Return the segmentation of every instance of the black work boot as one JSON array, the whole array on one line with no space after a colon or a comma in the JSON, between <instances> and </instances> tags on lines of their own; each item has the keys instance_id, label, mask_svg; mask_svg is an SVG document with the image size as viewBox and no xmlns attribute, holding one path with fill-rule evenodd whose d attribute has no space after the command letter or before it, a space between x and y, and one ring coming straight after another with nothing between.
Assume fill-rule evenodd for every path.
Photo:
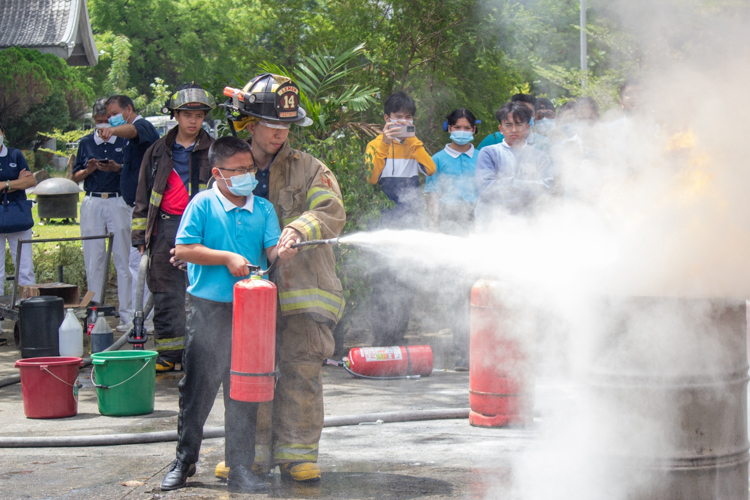
<instances>
[{"instance_id":1,"label":"black work boot","mask_svg":"<svg viewBox=\"0 0 750 500\"><path fill-rule=\"evenodd\" d=\"M253 473L250 467L240 465L231 467L228 474L227 483L228 492L245 492L245 493L261 491L269 488L271 486L268 483Z\"/></svg>"},{"instance_id":2,"label":"black work boot","mask_svg":"<svg viewBox=\"0 0 750 500\"><path fill-rule=\"evenodd\" d=\"M178 489L186 486L188 477L192 477L196 472L195 464L186 464L177 459L172 462L167 473L163 479L160 487L162 491L168 491Z\"/></svg>"}]
</instances>

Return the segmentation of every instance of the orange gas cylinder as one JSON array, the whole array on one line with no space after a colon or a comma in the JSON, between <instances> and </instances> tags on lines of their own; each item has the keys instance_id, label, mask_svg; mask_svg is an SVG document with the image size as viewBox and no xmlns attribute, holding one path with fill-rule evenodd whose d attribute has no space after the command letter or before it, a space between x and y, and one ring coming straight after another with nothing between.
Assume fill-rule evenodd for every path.
<instances>
[{"instance_id":1,"label":"orange gas cylinder","mask_svg":"<svg viewBox=\"0 0 750 500\"><path fill-rule=\"evenodd\" d=\"M235 400L249 402L265 402L273 400L275 381L275 344L277 288L272 282L253 275L250 279L237 282L234 287L233 311L232 352L230 376L230 397Z\"/></svg>"},{"instance_id":2,"label":"orange gas cylinder","mask_svg":"<svg viewBox=\"0 0 750 500\"><path fill-rule=\"evenodd\" d=\"M414 375L427 376L431 374L433 366L432 350L428 345L416 346L370 347L354 348L349 351L348 360L349 369L359 375L374 377L403 376Z\"/></svg>"},{"instance_id":3,"label":"orange gas cylinder","mask_svg":"<svg viewBox=\"0 0 750 500\"><path fill-rule=\"evenodd\" d=\"M514 336L512 311L504 307L496 298L496 288L499 283L480 279L471 290L470 379L469 401L471 409L469 417L470 424L474 426L495 427L510 425L523 425L532 422L533 400L532 395L533 387L530 358L522 338Z\"/></svg>"}]
</instances>

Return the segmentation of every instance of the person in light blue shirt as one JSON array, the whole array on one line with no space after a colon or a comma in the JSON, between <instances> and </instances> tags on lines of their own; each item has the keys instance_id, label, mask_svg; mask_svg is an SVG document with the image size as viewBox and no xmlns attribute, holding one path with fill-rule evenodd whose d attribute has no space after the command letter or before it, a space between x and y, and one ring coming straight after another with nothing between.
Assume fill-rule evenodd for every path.
<instances>
[{"instance_id":1,"label":"person in light blue shirt","mask_svg":"<svg viewBox=\"0 0 750 500\"><path fill-rule=\"evenodd\" d=\"M247 264L262 265L266 259L289 259L298 252L291 248L291 241L279 249L280 225L271 202L254 195L256 166L248 143L235 137L222 137L212 144L208 157L215 183L213 188L199 193L189 203L182 217L176 238L175 258L188 263L190 310L186 326L183 362L184 376L179 385L178 441L176 459L170 466L161 484L161 490L168 491L187 486L187 478L195 474L201 444L202 430L219 389L223 385L225 412L225 462L230 468L227 483L228 490L234 492L253 492L269 488L268 484L250 470L255 458L255 434L258 404L230 399L230 367L232 352L233 292L236 283L250 274Z\"/></svg>"},{"instance_id":2,"label":"person in light blue shirt","mask_svg":"<svg viewBox=\"0 0 750 500\"><path fill-rule=\"evenodd\" d=\"M479 197L475 210L475 218L478 224L488 224L496 213L525 214L531 213L539 200L551 194L555 178L551 158L541 150L534 148L527 143L531 110L522 103L514 102L503 105L497 113L505 138L503 143L487 147L480 152L477 159L476 180Z\"/></svg>"},{"instance_id":3,"label":"person in light blue shirt","mask_svg":"<svg viewBox=\"0 0 750 500\"><path fill-rule=\"evenodd\" d=\"M428 194L428 204L430 219L433 226L446 233L453 234L461 234L469 231L473 217L474 205L478 196L475 179L477 153L472 143L476 130L476 118L469 110L460 108L447 115L447 129L450 134L451 142L447 144L443 150L435 154L432 158L436 165L436 172L425 180L424 192Z\"/></svg>"},{"instance_id":4,"label":"person in light blue shirt","mask_svg":"<svg viewBox=\"0 0 750 500\"><path fill-rule=\"evenodd\" d=\"M458 235L465 235L472 229L474 206L478 196L475 179L476 163L478 155L472 143L477 130L475 117L471 111L462 108L454 111L446 116L447 126L451 141L443 150L435 154L432 158L436 166L436 172L425 180L424 192L428 194L428 205L430 218L433 226L443 233ZM456 370L466 370L469 366L469 329L470 297L471 287L478 277L464 275L454 277L452 286L437 288L435 300L441 302L446 311L450 311L448 324L453 336L453 351Z\"/></svg>"}]
</instances>

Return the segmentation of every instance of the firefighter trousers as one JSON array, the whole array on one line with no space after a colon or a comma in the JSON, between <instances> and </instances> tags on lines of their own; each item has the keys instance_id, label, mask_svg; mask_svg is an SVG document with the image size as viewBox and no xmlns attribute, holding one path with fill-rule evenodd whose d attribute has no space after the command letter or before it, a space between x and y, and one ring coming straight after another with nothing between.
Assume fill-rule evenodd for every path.
<instances>
[{"instance_id":1,"label":"firefighter trousers","mask_svg":"<svg viewBox=\"0 0 750 500\"><path fill-rule=\"evenodd\" d=\"M185 350L183 362L184 376L179 383L179 402L177 458L184 463L191 464L198 461L204 426L219 390L222 384L225 410L225 460L228 467L243 465L248 467L253 464L255 453L255 433L258 404L231 400L230 395L230 375L232 335L233 304L202 299L191 295L189 316L187 321Z\"/></svg>"},{"instance_id":2,"label":"firefighter trousers","mask_svg":"<svg viewBox=\"0 0 750 500\"><path fill-rule=\"evenodd\" d=\"M335 322L309 314L300 314L283 317L278 313L276 340L276 353L277 369L280 373L272 402L259 404L256 433L256 462L269 469L276 464L302 462L317 462L318 446L323 426L324 414L322 384L322 362L334 353L334 342L332 331Z\"/></svg>"},{"instance_id":3,"label":"firefighter trousers","mask_svg":"<svg viewBox=\"0 0 750 500\"><path fill-rule=\"evenodd\" d=\"M170 251L175 247L175 240L181 217L177 215L162 214L157 222L155 234L150 243L150 257L147 278L148 287L154 297L154 339L157 352L164 359L171 362L181 362L185 340L185 326L186 272L172 265Z\"/></svg>"}]
</instances>

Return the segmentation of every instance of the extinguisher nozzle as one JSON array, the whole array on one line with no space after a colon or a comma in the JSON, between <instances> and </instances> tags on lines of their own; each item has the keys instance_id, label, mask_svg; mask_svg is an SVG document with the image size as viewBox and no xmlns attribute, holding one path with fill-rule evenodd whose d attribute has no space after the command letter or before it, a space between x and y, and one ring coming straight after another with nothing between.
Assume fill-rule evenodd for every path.
<instances>
[{"instance_id":1,"label":"extinguisher nozzle","mask_svg":"<svg viewBox=\"0 0 750 500\"><path fill-rule=\"evenodd\" d=\"M339 238L332 238L330 239L313 240L296 243L291 246L293 248L298 248L306 246L321 245L335 245L339 244Z\"/></svg>"}]
</instances>

